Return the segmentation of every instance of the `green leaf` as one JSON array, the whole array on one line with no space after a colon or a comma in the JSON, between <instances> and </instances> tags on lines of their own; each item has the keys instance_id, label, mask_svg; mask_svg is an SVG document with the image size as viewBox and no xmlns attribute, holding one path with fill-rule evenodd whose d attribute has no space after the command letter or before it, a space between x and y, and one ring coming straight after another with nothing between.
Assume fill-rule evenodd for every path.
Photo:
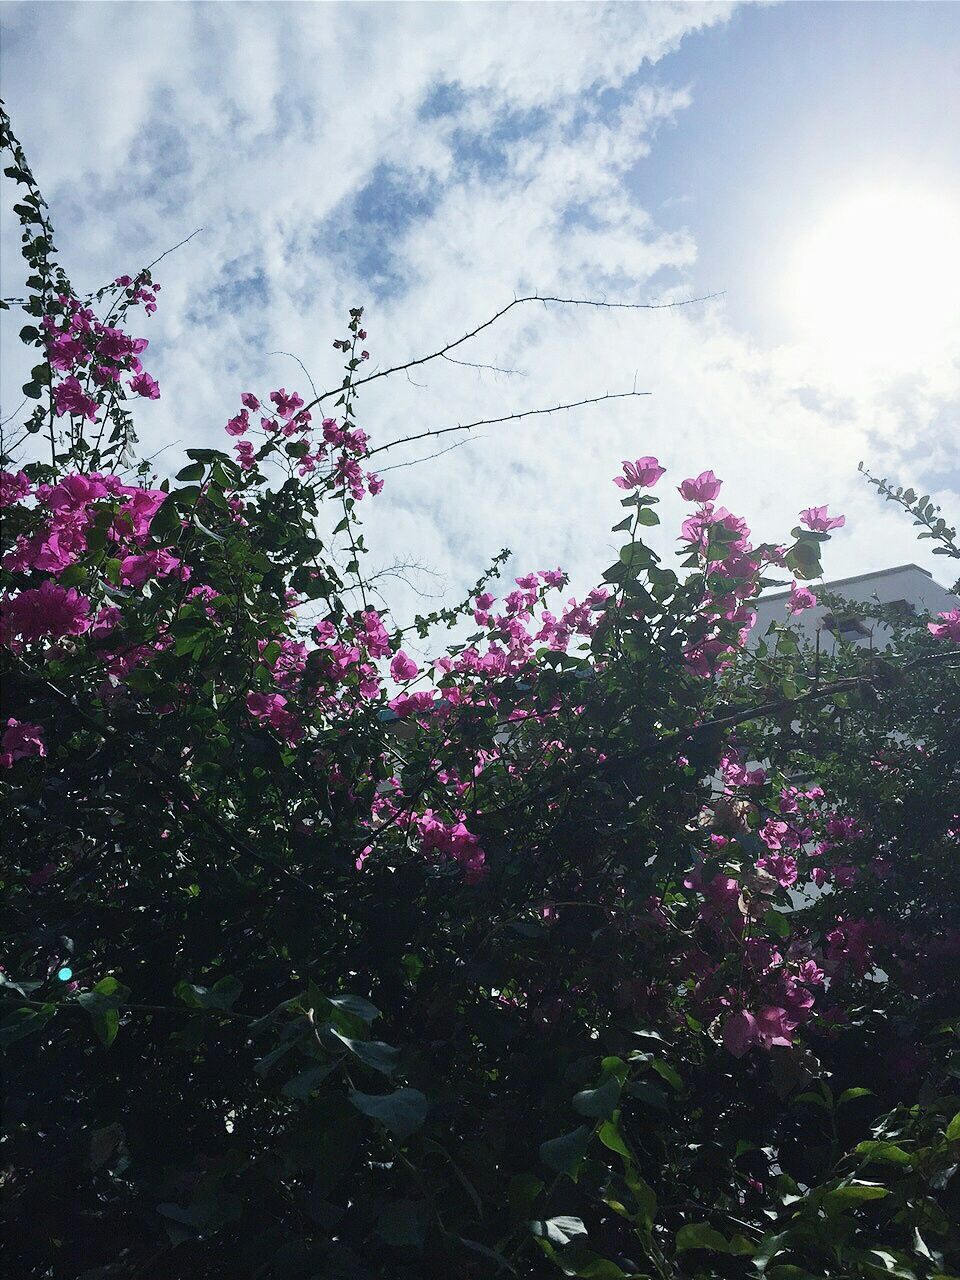
<instances>
[{"instance_id":1,"label":"green leaf","mask_svg":"<svg viewBox=\"0 0 960 1280\"><path fill-rule=\"evenodd\" d=\"M960 1140L960 1112L958 1112L951 1120L947 1126L945 1134L947 1141L953 1141Z\"/></svg>"},{"instance_id":2,"label":"green leaf","mask_svg":"<svg viewBox=\"0 0 960 1280\"><path fill-rule=\"evenodd\" d=\"M365 1022L369 1023L375 1020L379 1015L379 1010L369 1001L359 996L348 994L326 997L327 1002L335 1008L341 1010L361 1019Z\"/></svg>"},{"instance_id":3,"label":"green leaf","mask_svg":"<svg viewBox=\"0 0 960 1280\"><path fill-rule=\"evenodd\" d=\"M911 1155L892 1142L870 1141L865 1141L858 1144L855 1149L855 1153L866 1157L866 1163L879 1162L906 1165L911 1164Z\"/></svg>"},{"instance_id":4,"label":"green leaf","mask_svg":"<svg viewBox=\"0 0 960 1280\"><path fill-rule=\"evenodd\" d=\"M285 1096L303 1101L335 1070L337 1064L332 1062L319 1065L304 1071L287 1081L281 1088L280 1092Z\"/></svg>"},{"instance_id":5,"label":"green leaf","mask_svg":"<svg viewBox=\"0 0 960 1280\"><path fill-rule=\"evenodd\" d=\"M43 1028L49 1020L49 1016L43 1012L27 1008L20 1008L13 1011L0 1025L0 1049L4 1050L17 1041Z\"/></svg>"},{"instance_id":6,"label":"green leaf","mask_svg":"<svg viewBox=\"0 0 960 1280\"><path fill-rule=\"evenodd\" d=\"M210 988L181 981L174 989L174 995L193 1008L229 1010L239 996L242 990L242 983L231 974L218 981Z\"/></svg>"},{"instance_id":7,"label":"green leaf","mask_svg":"<svg viewBox=\"0 0 960 1280\"><path fill-rule=\"evenodd\" d=\"M621 1135L616 1120L605 1120L598 1129L598 1136L603 1145L620 1155L628 1161L632 1159L631 1154Z\"/></svg>"},{"instance_id":8,"label":"green leaf","mask_svg":"<svg viewBox=\"0 0 960 1280\"><path fill-rule=\"evenodd\" d=\"M372 1041L358 1040L347 1036L331 1025L328 1031L339 1040L361 1061L366 1065L386 1075L392 1075L396 1068L400 1050L381 1041Z\"/></svg>"},{"instance_id":9,"label":"green leaf","mask_svg":"<svg viewBox=\"0 0 960 1280\"><path fill-rule=\"evenodd\" d=\"M691 1224L685 1225L679 1229L676 1235L676 1248L678 1252L693 1249L703 1249L717 1252L726 1253L730 1252L728 1242L720 1232L706 1224Z\"/></svg>"},{"instance_id":10,"label":"green leaf","mask_svg":"<svg viewBox=\"0 0 960 1280\"><path fill-rule=\"evenodd\" d=\"M616 1108L620 1093L620 1082L616 1077L612 1077L596 1088L582 1091L576 1094L573 1100L574 1109L582 1115L593 1118L609 1118Z\"/></svg>"},{"instance_id":11,"label":"green leaf","mask_svg":"<svg viewBox=\"0 0 960 1280\"><path fill-rule=\"evenodd\" d=\"M844 1104L845 1102L866 1096L873 1096L873 1091L865 1087L853 1087L843 1091L837 1101L837 1106Z\"/></svg>"},{"instance_id":12,"label":"green leaf","mask_svg":"<svg viewBox=\"0 0 960 1280\"><path fill-rule=\"evenodd\" d=\"M522 1173L513 1176L510 1181L508 1189L508 1199L512 1215L516 1218L526 1218L539 1195L543 1190L544 1184L542 1180L529 1173Z\"/></svg>"},{"instance_id":13,"label":"green leaf","mask_svg":"<svg viewBox=\"0 0 960 1280\"><path fill-rule=\"evenodd\" d=\"M677 1091L682 1091L683 1087L682 1079L675 1069L663 1060L656 1059L651 1062L651 1065L656 1072Z\"/></svg>"},{"instance_id":14,"label":"green leaf","mask_svg":"<svg viewBox=\"0 0 960 1280\"><path fill-rule=\"evenodd\" d=\"M837 1201L854 1204L870 1201L886 1197L890 1193L887 1188L876 1184L858 1183L852 1183L832 1189L828 1192L826 1198L831 1201Z\"/></svg>"},{"instance_id":15,"label":"green leaf","mask_svg":"<svg viewBox=\"0 0 960 1280\"><path fill-rule=\"evenodd\" d=\"M660 523L659 516L652 510L648 508L641 508L637 513L637 521L639 525L646 526L654 526Z\"/></svg>"},{"instance_id":16,"label":"green leaf","mask_svg":"<svg viewBox=\"0 0 960 1280\"><path fill-rule=\"evenodd\" d=\"M581 1218L569 1216L559 1216L548 1219L530 1221L529 1226L532 1234L536 1237L545 1239L555 1246L564 1247L577 1237L584 1237L588 1234L586 1228Z\"/></svg>"},{"instance_id":17,"label":"green leaf","mask_svg":"<svg viewBox=\"0 0 960 1280\"><path fill-rule=\"evenodd\" d=\"M588 1126L581 1126L572 1132L542 1143L539 1149L540 1158L545 1164L556 1172L566 1174L576 1181L580 1166L585 1155L592 1131Z\"/></svg>"},{"instance_id":18,"label":"green leaf","mask_svg":"<svg viewBox=\"0 0 960 1280\"><path fill-rule=\"evenodd\" d=\"M350 1101L359 1111L380 1123L402 1141L423 1126L428 1110L427 1097L417 1089L402 1088L389 1095L370 1095L353 1090L349 1095Z\"/></svg>"},{"instance_id":19,"label":"green leaf","mask_svg":"<svg viewBox=\"0 0 960 1280\"><path fill-rule=\"evenodd\" d=\"M205 473L206 469L205 465L201 462L195 462L183 468L177 473L176 478L179 481L196 481L202 479Z\"/></svg>"}]
</instances>

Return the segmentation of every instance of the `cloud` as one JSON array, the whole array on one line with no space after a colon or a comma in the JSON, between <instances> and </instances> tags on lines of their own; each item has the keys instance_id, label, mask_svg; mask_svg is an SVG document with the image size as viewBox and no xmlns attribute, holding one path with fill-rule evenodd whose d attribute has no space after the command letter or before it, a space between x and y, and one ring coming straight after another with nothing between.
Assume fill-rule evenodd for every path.
<instances>
[{"instance_id":1,"label":"cloud","mask_svg":"<svg viewBox=\"0 0 960 1280\"><path fill-rule=\"evenodd\" d=\"M241 390L305 384L292 352L324 387L337 385L341 371L330 341L341 333L349 306L365 305L373 362L388 366L433 349L527 292L636 301L689 297L697 244L688 230L665 230L633 194L629 174L656 161L658 132L682 120L691 91L647 73L686 37L726 21L730 8L718 4L144 5L88 3L5 7L4 73L10 110L52 207L62 256L81 288L145 262L199 225L204 234L162 264L162 307L150 324L150 368L160 376L163 398L140 413L144 445L218 443ZM801 507L825 501L847 511L849 528L827 560L834 576L922 557L910 531L872 498L855 476L860 456L888 465L919 456L960 387L954 365L923 370L909 386L848 389L830 380L801 349L766 348L731 328L721 300L670 312L521 307L456 356L520 373L495 373L442 362L373 385L361 398L361 421L376 441L636 386L654 395L496 427L430 463L394 471L367 516L378 563L410 558L436 569L455 595L505 541L517 552L517 569L563 564L585 588L610 561L617 492L609 483L622 458L655 452L669 465L661 551L668 556L681 502L668 486L711 465L728 482L723 496L765 539L785 535ZM383 464L409 462L457 437L382 454ZM395 581L390 594L402 615L417 605L413 593Z\"/></svg>"}]
</instances>

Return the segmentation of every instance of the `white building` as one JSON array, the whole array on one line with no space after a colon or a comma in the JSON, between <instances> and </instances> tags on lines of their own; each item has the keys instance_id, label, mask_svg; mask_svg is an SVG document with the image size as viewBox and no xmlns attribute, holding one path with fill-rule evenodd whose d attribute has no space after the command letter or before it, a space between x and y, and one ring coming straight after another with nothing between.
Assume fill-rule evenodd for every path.
<instances>
[{"instance_id":1,"label":"white building","mask_svg":"<svg viewBox=\"0 0 960 1280\"><path fill-rule=\"evenodd\" d=\"M928 571L914 564L907 564L823 583L805 583L818 597L827 592L841 597L851 605L849 610L833 610L820 603L791 618L787 610L790 593L789 588L765 593L756 603L757 622L750 636L754 640L763 637L771 622L783 623L792 622L807 640L814 644L819 628L821 649L831 653L839 636L846 642L882 650L891 635L888 627L858 615L856 604L892 606L907 615L934 616L958 606L958 599L933 579Z\"/></svg>"}]
</instances>

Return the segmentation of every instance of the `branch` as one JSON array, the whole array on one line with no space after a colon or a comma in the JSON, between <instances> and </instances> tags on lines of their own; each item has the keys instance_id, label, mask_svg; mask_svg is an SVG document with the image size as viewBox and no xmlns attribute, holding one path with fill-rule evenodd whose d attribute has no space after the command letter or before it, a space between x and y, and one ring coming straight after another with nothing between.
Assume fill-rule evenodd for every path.
<instances>
[{"instance_id":1,"label":"branch","mask_svg":"<svg viewBox=\"0 0 960 1280\"><path fill-rule=\"evenodd\" d=\"M352 386L356 388L397 372L407 370L443 356L493 325L515 307L529 302L552 303L562 305L595 307L601 309L655 310L676 308L710 300L721 296L723 291L695 298L666 303L649 304L608 302L604 300L578 299L535 294L516 298L489 318L461 337L448 343L432 353L374 373L353 381ZM343 385L325 392L305 407L309 410L332 396L340 394L344 389Z\"/></svg>"},{"instance_id":2,"label":"branch","mask_svg":"<svg viewBox=\"0 0 960 1280\"><path fill-rule=\"evenodd\" d=\"M394 470L419 464L439 457L451 451L486 438L482 436L457 442L443 449L429 455L379 469L377 475L382 475Z\"/></svg>"},{"instance_id":3,"label":"branch","mask_svg":"<svg viewBox=\"0 0 960 1280\"><path fill-rule=\"evenodd\" d=\"M751 720L775 714L811 701L815 701L865 685L872 685L882 681L879 676L868 673L843 679L827 685L816 686L792 699L784 698L769 701L750 708L739 709L726 716L697 725L687 737L689 738L713 731L726 729ZM916 668L960 663L960 652L947 651L924 655L895 670L904 674ZM666 741L673 744L679 739L674 738Z\"/></svg>"},{"instance_id":4,"label":"branch","mask_svg":"<svg viewBox=\"0 0 960 1280\"><path fill-rule=\"evenodd\" d=\"M537 415L544 415L611 400L653 395L650 392L627 391L629 392L607 394L549 408L533 409L493 419L479 420L469 423L432 430L397 439L380 446L369 453L368 458L398 445L459 431L467 431L482 425L493 425Z\"/></svg>"}]
</instances>

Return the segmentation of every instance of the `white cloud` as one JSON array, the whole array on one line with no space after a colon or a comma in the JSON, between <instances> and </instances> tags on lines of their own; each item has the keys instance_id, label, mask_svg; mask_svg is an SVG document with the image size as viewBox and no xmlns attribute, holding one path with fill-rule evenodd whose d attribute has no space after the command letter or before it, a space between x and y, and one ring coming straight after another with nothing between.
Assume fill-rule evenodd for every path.
<instances>
[{"instance_id":1,"label":"white cloud","mask_svg":"<svg viewBox=\"0 0 960 1280\"><path fill-rule=\"evenodd\" d=\"M340 380L331 338L340 335L348 306L364 304L374 361L392 365L463 333L519 292L633 299L685 297L697 247L688 233L666 231L629 195L623 179L635 164L655 163L657 130L683 115L689 92L648 82L644 71L692 31L724 21L729 8L719 4L149 5L7 5L4 56L8 103L53 209L63 258L82 287L135 267L201 224L205 233L162 265L162 311L149 323L151 367L160 377L164 398L141 413L145 444L218 442L240 389L304 385L295 363L270 351L293 351L326 387ZM583 587L610 561L608 527L620 517L611 478L622 458L652 451L669 465L672 482L712 465L727 481L724 497L765 539L785 535L801 506L827 501L848 513L848 528L827 559L835 576L923 556L908 524L894 521L855 476L860 456L893 467L932 447L939 415L960 395L957 368L947 361L918 373L911 385L848 388L828 377L802 349L766 349L730 329L721 301L675 311L643 312L520 308L457 356L527 372L514 377L441 364L373 385L361 400L364 424L376 440L637 385L655 395L499 427L435 461L394 472L369 513L370 541L384 562L410 556L438 569L456 593L506 541L523 567L564 564ZM382 460L400 462L433 450L427 442ZM663 523L671 530L681 506L667 495ZM415 602L402 587L395 594L402 611ZM373 220L357 198L382 205Z\"/></svg>"}]
</instances>

